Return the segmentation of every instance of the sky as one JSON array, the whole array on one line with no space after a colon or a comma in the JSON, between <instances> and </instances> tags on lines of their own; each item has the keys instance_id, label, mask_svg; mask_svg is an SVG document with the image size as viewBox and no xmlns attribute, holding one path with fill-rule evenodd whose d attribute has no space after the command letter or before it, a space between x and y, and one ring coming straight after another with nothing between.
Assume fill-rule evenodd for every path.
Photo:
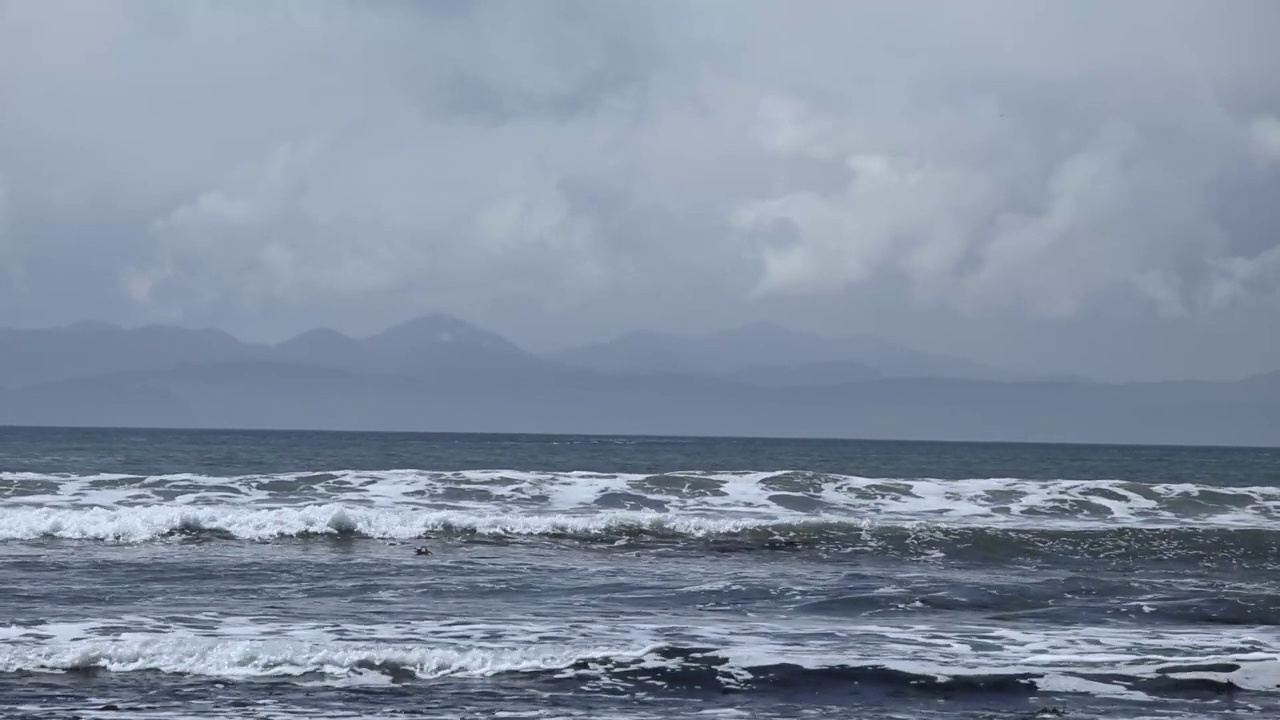
<instances>
[{"instance_id":1,"label":"sky","mask_svg":"<svg viewBox=\"0 0 1280 720\"><path fill-rule=\"evenodd\" d=\"M0 0L0 326L39 327L85 320L220 327L249 340L276 341L318 325L364 335L425 312L450 313L488 327L535 351L552 350L643 328L695 334L762 319L825 334L870 333L1019 370L1082 374L1103 379L1227 378L1280 369L1280 72L1280 2L1258 1L883 2L722 0L438 2Z\"/></svg>"}]
</instances>

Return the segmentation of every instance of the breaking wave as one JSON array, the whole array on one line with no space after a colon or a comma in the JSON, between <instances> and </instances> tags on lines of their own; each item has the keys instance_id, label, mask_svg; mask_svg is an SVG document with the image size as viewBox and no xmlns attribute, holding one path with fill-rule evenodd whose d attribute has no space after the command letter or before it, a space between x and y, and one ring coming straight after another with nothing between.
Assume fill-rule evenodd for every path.
<instances>
[{"instance_id":1,"label":"breaking wave","mask_svg":"<svg viewBox=\"0 0 1280 720\"><path fill-rule=\"evenodd\" d=\"M1241 692L1273 692L1280 688L1280 661L1265 653L1238 653L1233 656L1185 659L1113 655L1105 658L1031 657L1023 666L948 668L910 662L817 663L783 657L752 656L749 652L662 643L627 649L581 647L551 648L452 649L408 644L310 643L293 640L262 640L159 636L153 638L86 641L57 646L0 645L0 673L155 673L224 679L268 679L324 685L404 683L452 679L516 677L603 693L703 693L804 691L807 695L884 693L929 695L1073 693L1138 697L1167 695L1212 696Z\"/></svg>"},{"instance_id":2,"label":"breaking wave","mask_svg":"<svg viewBox=\"0 0 1280 720\"><path fill-rule=\"evenodd\" d=\"M1122 527L1071 530L1015 527L953 526L934 523L895 525L889 521L817 519L799 521L686 516L646 512L604 512L587 515L472 514L458 511L386 510L328 504L288 508L154 506L86 509L0 508L0 540L62 539L133 543L163 540L212 540L275 541L289 539L360 538L405 542L415 540L510 542L542 540L638 547L692 546L709 552L796 551L808 549L912 557L940 556L988 560L1072 557L1121 560L1128 559L1222 562L1276 561L1280 530L1214 528Z\"/></svg>"},{"instance_id":3,"label":"breaking wave","mask_svg":"<svg viewBox=\"0 0 1280 720\"><path fill-rule=\"evenodd\" d=\"M332 536L403 540L422 538L545 538L624 543L706 541L723 550L820 546L842 548L888 547L921 552L1035 552L1074 546L1081 552L1125 552L1125 547L1172 553L1234 548L1245 555L1267 553L1280 527L1280 488L1103 481L992 479L957 480L868 478L803 472L698 472L645 475L503 471L436 472L407 471L302 473L242 477L0 474L0 540L63 539L140 542L176 537L264 540Z\"/></svg>"}]
</instances>

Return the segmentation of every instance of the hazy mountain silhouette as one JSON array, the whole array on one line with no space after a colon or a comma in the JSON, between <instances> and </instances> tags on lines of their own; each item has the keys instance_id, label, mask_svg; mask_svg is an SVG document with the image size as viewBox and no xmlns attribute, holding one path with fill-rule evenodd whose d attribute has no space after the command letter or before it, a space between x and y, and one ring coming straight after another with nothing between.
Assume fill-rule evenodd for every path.
<instances>
[{"instance_id":1,"label":"hazy mountain silhouette","mask_svg":"<svg viewBox=\"0 0 1280 720\"><path fill-rule=\"evenodd\" d=\"M821 362L792 365L785 364L752 366L720 373L714 376L756 387L771 387L775 388L832 386L877 379L883 376L876 368L861 363L844 361Z\"/></svg>"},{"instance_id":2,"label":"hazy mountain silhouette","mask_svg":"<svg viewBox=\"0 0 1280 720\"><path fill-rule=\"evenodd\" d=\"M301 334L276 345L274 353L279 359L314 365L341 367L358 367L368 362L365 352L358 341L337 331L325 328L319 328Z\"/></svg>"},{"instance_id":3,"label":"hazy mountain silhouette","mask_svg":"<svg viewBox=\"0 0 1280 720\"><path fill-rule=\"evenodd\" d=\"M447 315L431 314L402 323L361 341L361 346L375 362L375 368L383 371L414 375L444 372L491 373L496 380L502 375L516 374L533 376L554 370L552 365L542 358L532 355L500 335Z\"/></svg>"},{"instance_id":4,"label":"hazy mountain silhouette","mask_svg":"<svg viewBox=\"0 0 1280 720\"><path fill-rule=\"evenodd\" d=\"M100 323L81 323L64 327L28 330L0 329L0 385L14 388L69 379L141 371L163 371L186 365L211 365L265 361L290 363L368 373L382 373L417 376L441 373L480 375L493 380L516 377L533 378L556 371L556 364L528 353L501 336L458 319L442 315L428 315L400 324L367 338L352 338L330 329L315 329L274 346L243 342L222 331L157 325L131 329Z\"/></svg>"},{"instance_id":5,"label":"hazy mountain silhouette","mask_svg":"<svg viewBox=\"0 0 1280 720\"><path fill-rule=\"evenodd\" d=\"M640 343L654 351L635 372L586 370L530 354L498 335L448 316L430 315L364 338L352 338L330 330L313 330L273 347L241 342L219 331L153 327L130 330L101 325L0 332L0 380L12 389L0 389L0 424L89 425L640 434L859 437L871 438L1280 445L1280 372L1237 381L1112 384L1069 381L998 381L951 378L878 377L878 369L851 360L800 356L801 350L819 355L833 341L761 325L682 343ZM727 353L750 356L729 370L716 364Z\"/></svg>"},{"instance_id":6,"label":"hazy mountain silhouette","mask_svg":"<svg viewBox=\"0 0 1280 720\"><path fill-rule=\"evenodd\" d=\"M574 365L614 373L680 372L705 375L748 376L766 384L781 384L781 379L768 377L766 368L779 367L779 375L795 375L798 367L822 368L824 373L836 372L836 366L842 363L849 382L877 377L949 377L971 379L1015 379L1015 373L984 366L969 360L923 352L867 335L832 337L800 332L764 321L700 336L642 331L627 333L605 342L591 344L557 353L554 358Z\"/></svg>"},{"instance_id":7,"label":"hazy mountain silhouette","mask_svg":"<svg viewBox=\"0 0 1280 720\"><path fill-rule=\"evenodd\" d=\"M222 331L214 329L193 330L161 325L153 325L132 329L99 323L79 323L59 328L23 330L0 329L0 386L15 387L75 377L133 370L162 369L185 363L213 363L263 358L270 354L267 348L242 342Z\"/></svg>"},{"instance_id":8,"label":"hazy mountain silhouette","mask_svg":"<svg viewBox=\"0 0 1280 720\"><path fill-rule=\"evenodd\" d=\"M410 320L368 337L352 338L332 330L316 329L281 343L274 348L276 359L366 373L378 373L415 377L438 377L452 381L461 379L480 382L535 381L570 370L526 351L497 334L451 316L432 314Z\"/></svg>"}]
</instances>

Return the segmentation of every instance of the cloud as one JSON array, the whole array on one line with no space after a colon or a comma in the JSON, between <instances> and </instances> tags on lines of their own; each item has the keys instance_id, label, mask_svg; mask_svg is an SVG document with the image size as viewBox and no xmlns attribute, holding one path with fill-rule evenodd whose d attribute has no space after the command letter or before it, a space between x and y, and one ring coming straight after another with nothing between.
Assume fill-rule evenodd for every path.
<instances>
[{"instance_id":1,"label":"cloud","mask_svg":"<svg viewBox=\"0 0 1280 720\"><path fill-rule=\"evenodd\" d=\"M1264 302L1274 307L1280 307L1280 246L1276 246L1253 257L1229 257L1217 259L1214 264L1212 283L1205 291L1205 302L1209 307L1218 308L1237 302Z\"/></svg>"},{"instance_id":2,"label":"cloud","mask_svg":"<svg viewBox=\"0 0 1280 720\"><path fill-rule=\"evenodd\" d=\"M769 237L755 244L764 265L758 293L838 294L847 287L889 275L907 286L916 298L977 314L1014 308L1033 315L1070 316L1086 310L1091 303L1126 295L1160 313L1173 316L1221 309L1226 298L1249 294L1221 292L1223 268L1243 268L1265 260L1234 255L1209 203L1215 184L1247 150L1231 136L1201 138L1217 143L1214 158L1187 152L1176 137L1163 138L1144 127L1149 117L1133 122L1104 122L1091 135L1041 167L1035 159L1007 158L1010 144L991 142L1011 125L983 107L952 118L951 124L903 119L920 134L901 147L888 135L877 145L863 129L790 106L788 122L779 124L776 101L762 104L763 144L784 156L843 157L847 183L828 192L796 191L740 203L731 214L736 226L748 231L778 231L784 239ZM866 154L867 146L889 149L893 154ZM1254 271L1231 270L1229 276L1245 277ZM930 152L948 140L959 145ZM989 121L990 133L972 132ZM963 143L990 146L977 152Z\"/></svg>"},{"instance_id":3,"label":"cloud","mask_svg":"<svg viewBox=\"0 0 1280 720\"><path fill-rule=\"evenodd\" d=\"M436 165L468 159L437 146L416 152L404 147L364 148L358 160L329 140L277 146L262 162L234 172L223 186L202 193L156 219L149 228L157 249L147 264L130 269L123 282L135 301L168 309L178 317L211 309L256 311L276 305L299 306L324 298L346 300L411 285L423 299L436 305L477 302L494 293L487 281L541 286L547 302L590 289L602 280L602 270L594 254L591 220L575 213L552 177L475 178L468 189L460 172L453 187L443 188ZM448 128L438 127L422 132L447 143ZM350 183L357 166L368 170L357 184ZM506 155L499 142L489 152ZM516 137L514 152L526 141ZM460 142L469 153L476 145Z\"/></svg>"},{"instance_id":4,"label":"cloud","mask_svg":"<svg viewBox=\"0 0 1280 720\"><path fill-rule=\"evenodd\" d=\"M1273 79L1280 52L1264 30L1280 18L1272 2L979 3L936 6L827 2L521 2L408 4L369 2L156 4L106 1L58 4L0 4L0 151L14 217L0 250L22 260L32 296L0 295L0 323L28 317L70 318L98 311L119 318L222 324L269 334L342 317L365 328L428 309L456 312L536 332L536 324L711 326L758 315L838 318L854 294L869 314L909 306L934 316L1087 318L1122 311L1167 318L1194 318L1274 306L1279 215L1264 207L1280 188L1280 91ZM47 289L72 277L75 293Z\"/></svg>"},{"instance_id":5,"label":"cloud","mask_svg":"<svg viewBox=\"0 0 1280 720\"><path fill-rule=\"evenodd\" d=\"M1249 131L1255 152L1262 158L1268 160L1280 160L1280 119L1274 116L1262 116L1252 120L1249 126Z\"/></svg>"}]
</instances>

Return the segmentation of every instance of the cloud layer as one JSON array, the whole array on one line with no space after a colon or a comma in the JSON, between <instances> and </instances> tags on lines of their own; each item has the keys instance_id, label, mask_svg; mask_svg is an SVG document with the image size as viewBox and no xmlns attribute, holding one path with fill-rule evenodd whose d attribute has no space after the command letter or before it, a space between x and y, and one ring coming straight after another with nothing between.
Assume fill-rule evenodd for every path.
<instances>
[{"instance_id":1,"label":"cloud layer","mask_svg":"<svg viewBox=\"0 0 1280 720\"><path fill-rule=\"evenodd\" d=\"M680 330L787 312L840 332L840 308L906 308L922 317L975 319L1149 317L1153 322L1245 314L1264 324L1280 315L1280 119L1280 51L1265 30L1280 25L1280 8L1269 2L1014 3L516 2L418 4L389 2L104 2L0 3L0 308L0 323L59 322L83 316L223 325L266 337L326 322L366 330L423 310L451 311L507 327L555 321L586 335L606 327L665 326Z\"/></svg>"}]
</instances>

